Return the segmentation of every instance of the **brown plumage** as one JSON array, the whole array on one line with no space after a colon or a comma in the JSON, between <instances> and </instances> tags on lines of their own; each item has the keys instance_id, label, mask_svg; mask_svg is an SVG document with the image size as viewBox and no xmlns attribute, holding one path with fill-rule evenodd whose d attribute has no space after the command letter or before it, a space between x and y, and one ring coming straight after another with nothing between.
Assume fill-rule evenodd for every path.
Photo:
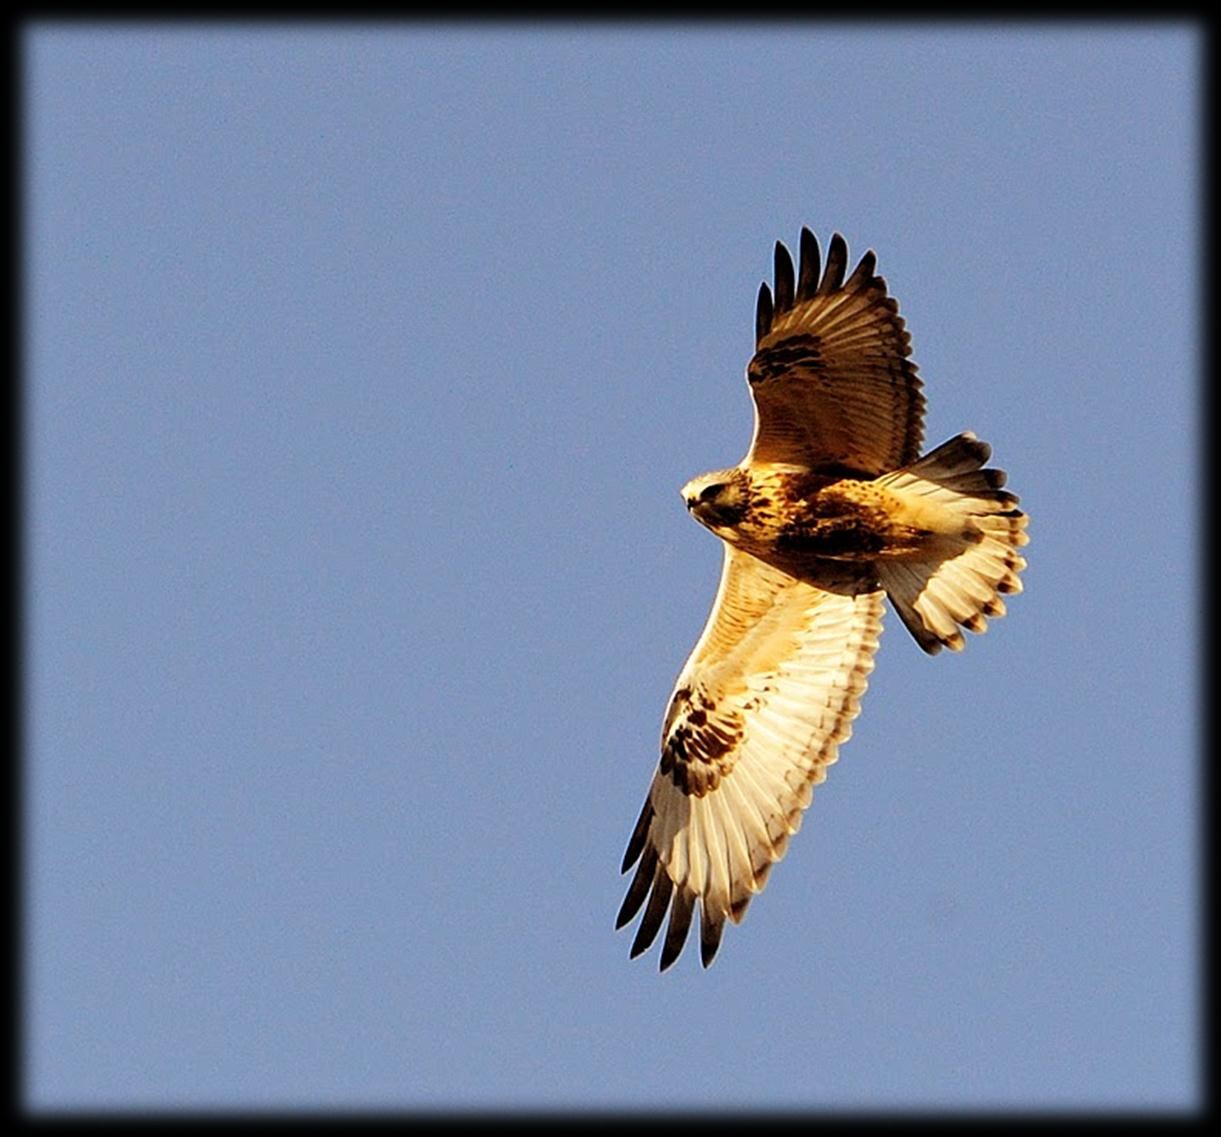
<instances>
[{"instance_id":1,"label":"brown plumage","mask_svg":"<svg viewBox=\"0 0 1221 1137\"><path fill-rule=\"evenodd\" d=\"M999 594L1019 592L1026 521L1000 470L985 468L991 449L965 432L920 458L925 403L904 322L869 251L849 277L847 247L837 233L830 240L825 267L812 232L802 229L798 271L783 243L775 245L774 290L761 286L756 311L756 351L746 370L756 412L751 446L739 466L700 476L683 487L688 509L724 543L722 579L706 627L675 684L663 726L660 763L624 857L623 871L637 867L616 924L620 928L645 908L630 954L646 951L670 914L660 960L663 970L681 953L698 906L702 962L712 963L727 919L737 924L800 825L804 809L851 730L878 644L885 595L925 652L963 648L962 627L977 633L1006 610Z\"/></svg>"}]
</instances>

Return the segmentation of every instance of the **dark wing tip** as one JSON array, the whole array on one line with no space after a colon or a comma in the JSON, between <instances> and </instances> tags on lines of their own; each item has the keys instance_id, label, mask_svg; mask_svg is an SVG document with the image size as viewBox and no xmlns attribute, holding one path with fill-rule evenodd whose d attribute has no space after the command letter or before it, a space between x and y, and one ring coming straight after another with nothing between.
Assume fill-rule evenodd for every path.
<instances>
[{"instance_id":1,"label":"dark wing tip","mask_svg":"<svg viewBox=\"0 0 1221 1137\"><path fill-rule=\"evenodd\" d=\"M716 956L720 943L724 927L725 917L722 913L716 920L710 918L705 902L701 900L701 937L700 946L702 967L708 968Z\"/></svg>"},{"instance_id":2,"label":"dark wing tip","mask_svg":"<svg viewBox=\"0 0 1221 1137\"><path fill-rule=\"evenodd\" d=\"M847 245L842 235L837 232L832 235L829 244L825 269L816 294L825 295L842 287L848 258Z\"/></svg>"},{"instance_id":3,"label":"dark wing tip","mask_svg":"<svg viewBox=\"0 0 1221 1137\"><path fill-rule=\"evenodd\" d=\"M640 856L644 849L648 833L653 819L654 813L651 801L651 795L648 795L628 843L621 867L621 873L626 873Z\"/></svg>"},{"instance_id":4,"label":"dark wing tip","mask_svg":"<svg viewBox=\"0 0 1221 1137\"><path fill-rule=\"evenodd\" d=\"M876 269L876 253L871 249L866 252L848 280L846 287L850 290L864 286L875 279Z\"/></svg>"},{"instance_id":5,"label":"dark wing tip","mask_svg":"<svg viewBox=\"0 0 1221 1137\"><path fill-rule=\"evenodd\" d=\"M680 885L675 891L669 922L661 953L659 970L664 971L674 963L681 953L686 942L691 924L695 901L695 895L688 889Z\"/></svg>"},{"instance_id":6,"label":"dark wing tip","mask_svg":"<svg viewBox=\"0 0 1221 1137\"><path fill-rule=\"evenodd\" d=\"M766 282L761 284L757 302L756 317L756 345L761 342L771 329L774 311L771 292Z\"/></svg>"},{"instance_id":7,"label":"dark wing tip","mask_svg":"<svg viewBox=\"0 0 1221 1137\"><path fill-rule=\"evenodd\" d=\"M615 927L618 931L633 919L643 903L653 882L657 865L657 854L650 847L642 858L624 899L616 919Z\"/></svg>"},{"instance_id":8,"label":"dark wing tip","mask_svg":"<svg viewBox=\"0 0 1221 1137\"><path fill-rule=\"evenodd\" d=\"M630 951L630 957L635 958L646 950L653 942L659 931L667 910L673 889L673 883L664 865L658 865L653 877L653 885L650 897Z\"/></svg>"},{"instance_id":9,"label":"dark wing tip","mask_svg":"<svg viewBox=\"0 0 1221 1137\"><path fill-rule=\"evenodd\" d=\"M778 240L775 245L774 256L775 298L774 310L778 314L788 311L792 307L795 291L795 277L793 261L787 247Z\"/></svg>"},{"instance_id":10,"label":"dark wing tip","mask_svg":"<svg viewBox=\"0 0 1221 1137\"><path fill-rule=\"evenodd\" d=\"M800 268L797 286L797 300L807 300L814 296L817 288L821 262L821 256L817 239L808 227L802 227L799 254Z\"/></svg>"}]
</instances>

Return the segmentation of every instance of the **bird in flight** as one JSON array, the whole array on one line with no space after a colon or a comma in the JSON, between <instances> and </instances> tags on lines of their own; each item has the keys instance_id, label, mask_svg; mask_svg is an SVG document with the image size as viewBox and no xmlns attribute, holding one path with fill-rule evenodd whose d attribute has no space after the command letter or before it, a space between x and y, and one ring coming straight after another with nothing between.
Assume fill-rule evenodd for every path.
<instances>
[{"instance_id":1,"label":"bird in flight","mask_svg":"<svg viewBox=\"0 0 1221 1137\"><path fill-rule=\"evenodd\" d=\"M746 370L756 415L751 446L738 466L696 476L681 489L688 511L723 542L723 568L708 622L676 681L663 724L660 761L626 851L622 871L637 867L615 924L620 929L645 909L631 948L633 958L649 948L670 914L659 961L665 971L686 943L698 900L701 958L707 968L718 950L726 919L738 924L801 824L802 814L851 730L879 642L884 596L925 653L964 648L963 628L978 633L1006 611L1000 593L1020 593L1027 520L999 469L987 468L991 448L968 431L921 456L925 402L904 323L869 250L847 279L848 249L838 232L830 240L824 267L815 235L802 228L798 272L784 243L774 246L774 293L764 282L756 302L756 351Z\"/></svg>"}]
</instances>

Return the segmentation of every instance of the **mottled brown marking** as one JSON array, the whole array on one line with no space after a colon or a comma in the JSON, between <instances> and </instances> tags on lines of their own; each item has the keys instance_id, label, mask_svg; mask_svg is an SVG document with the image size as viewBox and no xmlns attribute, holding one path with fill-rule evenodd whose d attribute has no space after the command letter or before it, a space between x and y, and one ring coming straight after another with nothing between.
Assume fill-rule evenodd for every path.
<instances>
[{"instance_id":1,"label":"mottled brown marking","mask_svg":"<svg viewBox=\"0 0 1221 1137\"><path fill-rule=\"evenodd\" d=\"M754 384L777 378L797 368L804 368L812 371L820 368L823 363L821 338L817 334L805 333L787 337L774 346L761 350L753 357L748 366L748 379Z\"/></svg>"},{"instance_id":2,"label":"mottled brown marking","mask_svg":"<svg viewBox=\"0 0 1221 1137\"><path fill-rule=\"evenodd\" d=\"M791 502L799 502L807 500L818 494L843 476L821 470L780 474L776 480L785 500Z\"/></svg>"},{"instance_id":3,"label":"mottled brown marking","mask_svg":"<svg viewBox=\"0 0 1221 1137\"><path fill-rule=\"evenodd\" d=\"M674 700L663 737L660 770L686 795L700 797L714 789L733 766L735 750L743 738L743 723L740 715L715 706L698 693L688 695L681 703L678 699Z\"/></svg>"}]
</instances>

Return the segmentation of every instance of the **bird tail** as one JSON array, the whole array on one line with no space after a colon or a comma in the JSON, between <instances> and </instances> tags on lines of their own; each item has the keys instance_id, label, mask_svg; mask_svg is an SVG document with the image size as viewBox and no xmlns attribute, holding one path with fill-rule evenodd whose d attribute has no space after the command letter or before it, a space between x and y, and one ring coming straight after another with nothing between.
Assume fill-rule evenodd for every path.
<instances>
[{"instance_id":1,"label":"bird tail","mask_svg":"<svg viewBox=\"0 0 1221 1137\"><path fill-rule=\"evenodd\" d=\"M935 654L944 646L958 652L966 643L959 626L979 634L986 630L986 617L1000 617L1006 612L1000 593L1016 594L1023 589L1018 575L1027 564L1016 550L1027 543L1027 515L1017 508L1018 497L1002 489L1006 476L1003 470L984 468L992 448L968 432L956 436L908 466L880 477L877 481L919 509L925 502L939 513L946 509L962 523L951 539L929 549L929 557L881 558L875 562L878 577L902 621L925 652Z\"/></svg>"}]
</instances>

